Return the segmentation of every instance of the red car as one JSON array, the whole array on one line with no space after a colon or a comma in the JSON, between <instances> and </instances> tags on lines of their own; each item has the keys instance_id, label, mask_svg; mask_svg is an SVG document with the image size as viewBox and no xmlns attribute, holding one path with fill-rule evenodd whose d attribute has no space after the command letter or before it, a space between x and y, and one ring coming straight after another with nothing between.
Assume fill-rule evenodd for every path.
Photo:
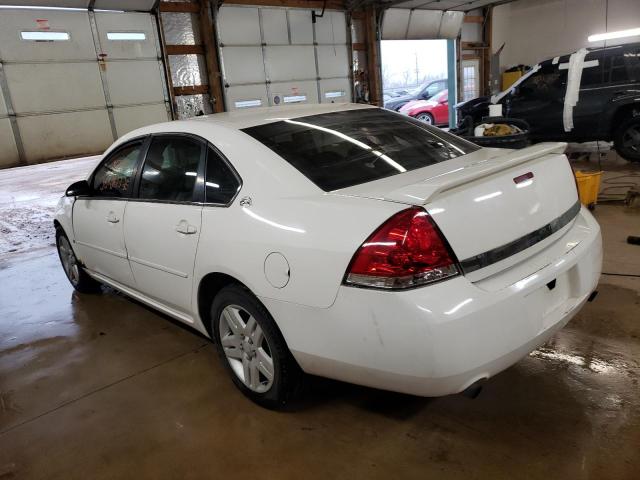
<instances>
[{"instance_id":1,"label":"red car","mask_svg":"<svg viewBox=\"0 0 640 480\"><path fill-rule=\"evenodd\" d=\"M408 103L401 108L399 112L425 122L432 125L443 125L448 124L448 90L443 90L428 100L415 100Z\"/></svg>"}]
</instances>

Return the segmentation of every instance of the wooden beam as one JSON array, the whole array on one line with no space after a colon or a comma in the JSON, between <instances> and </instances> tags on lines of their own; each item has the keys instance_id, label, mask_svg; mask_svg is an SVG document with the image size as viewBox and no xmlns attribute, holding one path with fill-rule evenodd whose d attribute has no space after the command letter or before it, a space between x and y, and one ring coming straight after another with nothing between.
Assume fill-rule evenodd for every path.
<instances>
[{"instance_id":1,"label":"wooden beam","mask_svg":"<svg viewBox=\"0 0 640 480\"><path fill-rule=\"evenodd\" d=\"M378 42L376 30L376 12L375 8L370 6L365 11L365 17L364 22L367 52L367 66L369 90L369 104L379 105L382 97L380 75L380 71L378 61Z\"/></svg>"},{"instance_id":2,"label":"wooden beam","mask_svg":"<svg viewBox=\"0 0 640 480\"><path fill-rule=\"evenodd\" d=\"M464 23L475 23L480 24L484 23L484 17L482 16L465 15L464 18Z\"/></svg>"},{"instance_id":3,"label":"wooden beam","mask_svg":"<svg viewBox=\"0 0 640 480\"><path fill-rule=\"evenodd\" d=\"M162 57L162 64L167 84L171 116L173 120L177 118L175 98L174 94L172 81L168 58L166 51L166 46L163 23L160 13L158 11L154 11L154 15L159 34L159 40Z\"/></svg>"},{"instance_id":4,"label":"wooden beam","mask_svg":"<svg viewBox=\"0 0 640 480\"><path fill-rule=\"evenodd\" d=\"M464 50L476 50L487 49L488 47L479 42L461 42L461 48Z\"/></svg>"},{"instance_id":5,"label":"wooden beam","mask_svg":"<svg viewBox=\"0 0 640 480\"><path fill-rule=\"evenodd\" d=\"M199 13L200 9L200 5L198 3L184 2L167 2L161 1L159 5L159 12L178 12Z\"/></svg>"},{"instance_id":6,"label":"wooden beam","mask_svg":"<svg viewBox=\"0 0 640 480\"><path fill-rule=\"evenodd\" d=\"M209 93L209 85L195 85L193 86L173 87L173 92L175 96L191 95L200 94L204 94Z\"/></svg>"},{"instance_id":7,"label":"wooden beam","mask_svg":"<svg viewBox=\"0 0 640 480\"><path fill-rule=\"evenodd\" d=\"M204 52L207 70L207 75L210 88L209 92L211 96L212 106L215 113L223 112L225 110L224 106L222 76L220 72L217 45L217 37L211 9L210 0L201 0L200 23L201 36L203 41Z\"/></svg>"},{"instance_id":8,"label":"wooden beam","mask_svg":"<svg viewBox=\"0 0 640 480\"><path fill-rule=\"evenodd\" d=\"M224 0L224 4L230 5L233 4L245 5L264 6L292 7L297 8L317 9L321 10L325 2L322 0ZM326 0L326 8L334 10L346 10L344 1L340 0Z\"/></svg>"},{"instance_id":9,"label":"wooden beam","mask_svg":"<svg viewBox=\"0 0 640 480\"><path fill-rule=\"evenodd\" d=\"M166 45L166 51L167 55L176 55L199 54L204 54L205 50L203 45Z\"/></svg>"},{"instance_id":10,"label":"wooden beam","mask_svg":"<svg viewBox=\"0 0 640 480\"><path fill-rule=\"evenodd\" d=\"M481 51L483 57L482 60L482 70L481 75L482 81L480 95L491 95L491 61L493 53L492 42L493 7L490 6L484 9L484 13L486 20L484 23L483 34L483 43L487 45L487 49Z\"/></svg>"}]
</instances>

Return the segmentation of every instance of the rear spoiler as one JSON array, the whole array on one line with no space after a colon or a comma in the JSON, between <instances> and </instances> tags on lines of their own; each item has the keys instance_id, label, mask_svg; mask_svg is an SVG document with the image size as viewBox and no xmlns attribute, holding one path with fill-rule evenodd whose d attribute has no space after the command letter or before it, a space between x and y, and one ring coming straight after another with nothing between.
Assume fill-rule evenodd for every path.
<instances>
[{"instance_id":1,"label":"rear spoiler","mask_svg":"<svg viewBox=\"0 0 640 480\"><path fill-rule=\"evenodd\" d=\"M520 150L516 150L508 153L462 167L442 174L427 178L421 181L390 192L383 197L387 200L404 202L408 196L415 199L421 198L420 204L426 204L435 196L446 191L491 175L509 168L525 163L530 160L551 154L564 154L568 143L561 142L547 142L534 145Z\"/></svg>"}]
</instances>

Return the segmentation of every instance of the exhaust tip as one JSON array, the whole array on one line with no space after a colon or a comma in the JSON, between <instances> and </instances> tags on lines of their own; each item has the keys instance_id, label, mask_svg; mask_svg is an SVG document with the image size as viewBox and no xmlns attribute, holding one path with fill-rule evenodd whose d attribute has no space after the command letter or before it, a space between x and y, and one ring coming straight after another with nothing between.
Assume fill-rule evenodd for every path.
<instances>
[{"instance_id":1,"label":"exhaust tip","mask_svg":"<svg viewBox=\"0 0 640 480\"><path fill-rule=\"evenodd\" d=\"M483 388L483 384L486 382L487 378L481 378L473 383L460 393L467 398L473 399L477 398L480 394Z\"/></svg>"}]
</instances>

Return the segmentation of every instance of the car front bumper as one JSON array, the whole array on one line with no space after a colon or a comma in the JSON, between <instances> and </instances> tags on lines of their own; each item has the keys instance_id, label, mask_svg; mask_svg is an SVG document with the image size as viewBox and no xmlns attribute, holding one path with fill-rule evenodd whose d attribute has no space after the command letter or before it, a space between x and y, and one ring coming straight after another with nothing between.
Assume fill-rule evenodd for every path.
<instances>
[{"instance_id":1,"label":"car front bumper","mask_svg":"<svg viewBox=\"0 0 640 480\"><path fill-rule=\"evenodd\" d=\"M408 291L392 292L341 286L333 305L325 310L261 298L278 323L290 349L303 370L309 373L372 387L424 396L437 396L461 392L478 380L489 378L510 366L544 343L579 311L596 287L601 272L602 246L599 226L588 211L583 207L573 226L554 243L557 248L580 238L576 245L541 268L510 284L498 287L495 274L488 280L473 283L463 276ZM512 280L512 272L499 273ZM537 255L549 255L553 247ZM525 261L534 264L534 257Z\"/></svg>"}]
</instances>

